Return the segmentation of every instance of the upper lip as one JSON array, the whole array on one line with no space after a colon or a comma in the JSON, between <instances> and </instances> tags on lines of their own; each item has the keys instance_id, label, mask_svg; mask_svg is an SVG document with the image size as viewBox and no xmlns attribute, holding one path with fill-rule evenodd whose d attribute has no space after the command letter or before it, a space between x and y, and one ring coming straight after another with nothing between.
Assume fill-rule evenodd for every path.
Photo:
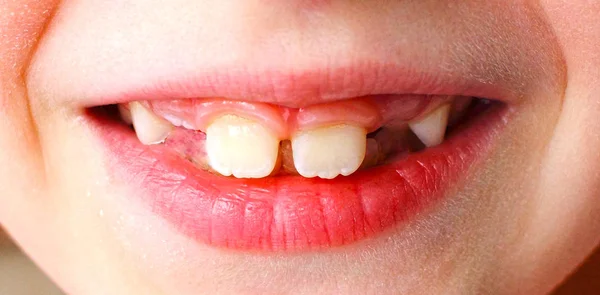
<instances>
[{"instance_id":1,"label":"upper lip","mask_svg":"<svg viewBox=\"0 0 600 295\"><path fill-rule=\"evenodd\" d=\"M253 15L248 21L263 24L260 28L249 26L243 19L231 22L223 31L182 22L152 22L153 27L166 29L153 31L144 26L104 27L103 17L94 17L78 26L66 26L57 34L50 30L27 73L29 84L44 90L46 95L57 98L60 104L84 108L140 100L217 97L235 100L259 101L294 107L373 94L409 94L474 96L507 102L529 99L531 92L554 87L554 78L561 78L560 62L548 47L553 39L539 28L538 18L530 18L525 9L510 9L496 18L483 19L480 15L443 12L448 18L430 14L426 2L392 1L392 8L411 18L395 20L387 13L381 19L373 18L375 10L367 14L368 18L350 19L348 30L340 31L338 22L317 20L308 27L282 27ZM296 16L294 9L272 17L286 25L294 25L287 18ZM201 15L216 17L211 11L203 11L200 4L194 14L178 10L182 18ZM257 6L255 12L259 15L271 6ZM445 27L448 21L456 21L456 30ZM496 9L493 5L488 6L481 2L481 8ZM323 28L318 33L304 30ZM420 14L424 22L414 22ZM493 29L504 23L503 30ZM451 9L470 9L456 6Z\"/></svg>"},{"instance_id":2,"label":"upper lip","mask_svg":"<svg viewBox=\"0 0 600 295\"><path fill-rule=\"evenodd\" d=\"M112 93L103 93L103 95L86 102L92 106L122 103L139 100L172 99L214 97L220 97L228 99L270 103L290 107L298 107L344 99L379 94L457 95L479 97L510 102L518 97L510 88L501 86L503 83L488 83L456 73L445 73L437 68L416 68L388 63L370 63L362 62L344 66L315 68L302 71L264 70L240 68L224 68L216 70L201 70L193 73L155 76L149 75L147 80L129 84L130 86L111 88Z\"/></svg>"}]
</instances>

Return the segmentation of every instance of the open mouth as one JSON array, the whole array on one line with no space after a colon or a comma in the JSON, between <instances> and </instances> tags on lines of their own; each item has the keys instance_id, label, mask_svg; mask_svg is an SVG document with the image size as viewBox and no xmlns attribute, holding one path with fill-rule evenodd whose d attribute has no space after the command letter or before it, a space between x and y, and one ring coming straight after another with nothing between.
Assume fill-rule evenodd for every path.
<instances>
[{"instance_id":1,"label":"open mouth","mask_svg":"<svg viewBox=\"0 0 600 295\"><path fill-rule=\"evenodd\" d=\"M504 103L474 97L405 95L377 95L295 108L291 108L270 104L219 99L186 99L137 101L90 108L88 112L110 150L109 165L117 178L133 186L154 211L169 221L180 231L200 242L221 247L248 250L292 251L340 246L369 237L401 223L441 198L449 188L467 175L469 168L486 154L509 112Z\"/></svg>"}]
</instances>

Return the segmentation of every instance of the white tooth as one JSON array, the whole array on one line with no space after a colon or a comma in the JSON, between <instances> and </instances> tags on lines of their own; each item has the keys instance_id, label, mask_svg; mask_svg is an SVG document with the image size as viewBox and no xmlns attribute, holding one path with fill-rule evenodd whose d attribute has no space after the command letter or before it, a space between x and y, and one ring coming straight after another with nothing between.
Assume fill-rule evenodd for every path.
<instances>
[{"instance_id":1,"label":"white tooth","mask_svg":"<svg viewBox=\"0 0 600 295\"><path fill-rule=\"evenodd\" d=\"M132 121L131 114L130 110L124 106L120 104L119 103L118 108L119 112L121 117L123 121L129 125L132 125Z\"/></svg>"},{"instance_id":2,"label":"white tooth","mask_svg":"<svg viewBox=\"0 0 600 295\"><path fill-rule=\"evenodd\" d=\"M129 109L131 113L132 122L138 138L142 144L149 145L162 143L166 139L173 127L169 122L159 117L153 113L144 106L138 102L133 102L129 104Z\"/></svg>"},{"instance_id":3,"label":"white tooth","mask_svg":"<svg viewBox=\"0 0 600 295\"><path fill-rule=\"evenodd\" d=\"M294 164L299 174L305 177L317 177L328 179L332 179L340 175L348 176L353 173L359 168L365 157L367 141L365 128L344 124L330 127L321 128L300 132L292 136L292 145Z\"/></svg>"},{"instance_id":4,"label":"white tooth","mask_svg":"<svg viewBox=\"0 0 600 295\"><path fill-rule=\"evenodd\" d=\"M279 150L279 139L273 132L256 122L233 115L226 115L217 119L210 124L206 130L206 149L209 165L216 171L225 176L233 176L239 178L262 178L268 176L273 170L277 161Z\"/></svg>"},{"instance_id":5,"label":"white tooth","mask_svg":"<svg viewBox=\"0 0 600 295\"><path fill-rule=\"evenodd\" d=\"M450 105L446 104L436 109L419 120L409 123L410 128L427 147L437 146L443 142L447 126L450 109Z\"/></svg>"}]
</instances>

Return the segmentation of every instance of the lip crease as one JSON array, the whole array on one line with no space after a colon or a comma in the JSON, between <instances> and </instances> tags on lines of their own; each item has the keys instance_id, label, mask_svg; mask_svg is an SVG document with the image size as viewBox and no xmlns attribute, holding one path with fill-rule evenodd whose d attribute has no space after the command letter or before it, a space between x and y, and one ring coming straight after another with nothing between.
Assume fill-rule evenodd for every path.
<instances>
[{"instance_id":1,"label":"lip crease","mask_svg":"<svg viewBox=\"0 0 600 295\"><path fill-rule=\"evenodd\" d=\"M470 169L490 152L496 137L507 121L512 109L503 105L493 105L453 132L442 145L396 159L387 164L361 171L347 177L339 177L333 180L309 179L296 176L282 176L259 179L238 179L219 176L200 169L164 146L144 146L137 140L135 135L128 127L105 115L89 116L89 124L98 134L107 151L106 164L113 181L125 186L157 215L162 217L176 229L197 242L223 248L251 251L308 251L345 245L367 238L404 223L417 213L429 208L446 195L447 191L466 177Z\"/></svg>"}]
</instances>

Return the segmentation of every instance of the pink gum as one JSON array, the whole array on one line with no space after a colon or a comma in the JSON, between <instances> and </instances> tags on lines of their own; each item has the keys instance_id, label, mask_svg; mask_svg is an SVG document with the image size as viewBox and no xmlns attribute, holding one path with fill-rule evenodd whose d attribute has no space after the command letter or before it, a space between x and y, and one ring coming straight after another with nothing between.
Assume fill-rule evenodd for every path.
<instances>
[{"instance_id":1,"label":"pink gum","mask_svg":"<svg viewBox=\"0 0 600 295\"><path fill-rule=\"evenodd\" d=\"M143 103L153 111L153 112L176 125L195 130L205 131L208 125L218 117L229 114L235 115L259 122L272 130L281 139L289 139L293 133L318 127L342 124L352 124L364 127L369 132L375 131L384 124L391 122L407 122L429 111L435 107L453 99L454 98L445 96L435 97L411 95L377 95L314 105L298 109L284 107L262 103L240 101L212 98L208 99L189 99L157 101L147 101Z\"/></svg>"}]
</instances>

